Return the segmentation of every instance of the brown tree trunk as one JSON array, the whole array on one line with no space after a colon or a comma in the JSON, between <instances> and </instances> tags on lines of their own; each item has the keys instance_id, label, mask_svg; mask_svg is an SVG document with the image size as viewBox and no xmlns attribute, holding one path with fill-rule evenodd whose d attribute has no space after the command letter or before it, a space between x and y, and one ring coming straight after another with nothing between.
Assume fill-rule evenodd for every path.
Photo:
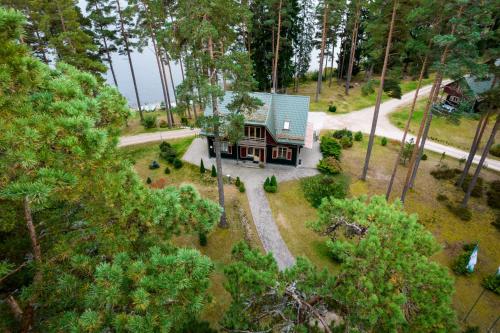
<instances>
[{"instance_id":1,"label":"brown tree trunk","mask_svg":"<svg viewBox=\"0 0 500 333\"><path fill-rule=\"evenodd\" d=\"M222 210L221 218L219 223L219 227L224 228L228 227L226 216L225 205L223 181L223 174L221 156L221 144L220 139L219 125L215 123L214 130L214 147L216 158L217 181L218 183L219 205L221 206ZM210 72L210 83L214 88L217 84L217 74L216 70L213 65L211 65ZM212 105L213 113L214 117L219 117L218 103L217 98L214 93L212 95ZM214 59L214 55L212 38L210 37L208 40L208 48L210 57L213 63Z\"/></svg>"},{"instance_id":2,"label":"brown tree trunk","mask_svg":"<svg viewBox=\"0 0 500 333\"><path fill-rule=\"evenodd\" d=\"M422 66L417 87L409 114L407 122L405 126L404 132L401 143L399 151L394 164L393 169L391 176L386 194L386 200L389 200L395 178L399 164L406 140L406 139L411 122L412 117L415 109L416 102L418 98L419 91L421 87L422 82L426 64L428 59L428 55L426 55Z\"/></svg>"},{"instance_id":3,"label":"brown tree trunk","mask_svg":"<svg viewBox=\"0 0 500 333\"><path fill-rule=\"evenodd\" d=\"M477 126L474 138L471 147L467 160L464 166L464 168L460 177L455 184L457 187L461 187L465 179L468 174L473 162L474 158L483 136L484 132L489 120L490 112L485 112L487 113L483 113Z\"/></svg>"},{"instance_id":4,"label":"brown tree trunk","mask_svg":"<svg viewBox=\"0 0 500 333\"><path fill-rule=\"evenodd\" d=\"M413 173L413 169L417 157L417 153L420 142L426 121L430 111L432 105L439 94L441 84L442 80L442 72L438 71L428 100L422 121L421 121L415 144L415 147L412 154L408 168L401 197L401 201L404 203L405 198L408 191L410 183L410 179ZM447 44L441 56L440 62L441 66L445 64L448 54L449 48ZM451 35L454 35L456 27L453 23L451 31ZM464 7L460 7L459 12L460 17Z\"/></svg>"},{"instance_id":5,"label":"brown tree trunk","mask_svg":"<svg viewBox=\"0 0 500 333\"><path fill-rule=\"evenodd\" d=\"M26 224L30 238L33 252L34 259L37 264L40 264L42 259L40 245L39 245L35 227L33 221L30 203L28 197L25 197L23 203L24 211L24 215Z\"/></svg>"},{"instance_id":6,"label":"brown tree trunk","mask_svg":"<svg viewBox=\"0 0 500 333\"><path fill-rule=\"evenodd\" d=\"M23 312L21 308L18 303L12 295L9 295L5 300L10 309L13 314L15 319L20 322L22 321L23 316Z\"/></svg>"},{"instance_id":7,"label":"brown tree trunk","mask_svg":"<svg viewBox=\"0 0 500 333\"><path fill-rule=\"evenodd\" d=\"M392 41L392 36L394 28L394 24L395 20L398 1L394 0L391 20L390 27L388 35L383 67L382 70L379 88L376 101L370 134L366 156L362 174L361 176L361 180L366 180L369 164L370 159L375 137L375 133L377 125L378 117L382 96L383 91L383 87L385 79Z\"/></svg>"},{"instance_id":8,"label":"brown tree trunk","mask_svg":"<svg viewBox=\"0 0 500 333\"><path fill-rule=\"evenodd\" d=\"M427 120L422 137L421 145L420 146L413 170L412 175L410 179L409 188L412 189L414 185L414 181L415 181L421 158L424 152L425 143L427 139L433 115L430 113ZM416 149L416 147L413 148Z\"/></svg>"},{"instance_id":9,"label":"brown tree trunk","mask_svg":"<svg viewBox=\"0 0 500 333\"><path fill-rule=\"evenodd\" d=\"M500 125L500 116L497 115L496 119L495 124L492 130L489 138L483 150L481 157L474 174L470 182L461 204L462 207L466 207L470 198L471 193L475 186L485 160L493 143L495 139L496 134Z\"/></svg>"},{"instance_id":10,"label":"brown tree trunk","mask_svg":"<svg viewBox=\"0 0 500 333\"><path fill-rule=\"evenodd\" d=\"M328 5L327 3L324 3L323 21L322 32L322 37L320 55L319 66L317 84L315 96L315 102L318 102L319 94L321 93L321 89L323 74L323 65L325 48L326 38L326 33Z\"/></svg>"},{"instance_id":11,"label":"brown tree trunk","mask_svg":"<svg viewBox=\"0 0 500 333\"><path fill-rule=\"evenodd\" d=\"M333 76L334 57L335 45L335 38L332 42L332 47L331 62L331 66L330 73L329 82L328 86L331 87Z\"/></svg>"},{"instance_id":12,"label":"brown tree trunk","mask_svg":"<svg viewBox=\"0 0 500 333\"><path fill-rule=\"evenodd\" d=\"M160 62L162 71L166 86L166 90L168 102L168 107L167 112L170 119L171 124L174 125L175 123L173 116L172 109L171 99L170 94L168 87L167 80L167 76L163 59L163 53L160 48Z\"/></svg>"},{"instance_id":13,"label":"brown tree trunk","mask_svg":"<svg viewBox=\"0 0 500 333\"><path fill-rule=\"evenodd\" d=\"M117 7L117 11L119 16L121 34L125 45L125 49L128 59L128 61L132 77L134 88L137 103L140 115L140 118L142 122L144 119L140 101L134 69L131 58L129 45L128 41L128 37L124 26L122 13L119 0L116 0Z\"/></svg>"},{"instance_id":14,"label":"brown tree trunk","mask_svg":"<svg viewBox=\"0 0 500 333\"><path fill-rule=\"evenodd\" d=\"M168 99L167 98L167 94L166 92L168 88L168 86L163 75L162 70L161 62L154 34L151 26L150 24L151 34L152 44L153 44L155 56L159 73L162 89L163 96L166 110L168 127L172 129L172 123L169 114L169 107L170 103Z\"/></svg>"},{"instance_id":15,"label":"brown tree trunk","mask_svg":"<svg viewBox=\"0 0 500 333\"><path fill-rule=\"evenodd\" d=\"M354 61L357 42L359 24L360 8L359 0L356 4L356 10L355 19L351 41L351 45L349 63L347 75L346 77L345 94L348 95L349 93L350 86L352 75Z\"/></svg>"},{"instance_id":16,"label":"brown tree trunk","mask_svg":"<svg viewBox=\"0 0 500 333\"><path fill-rule=\"evenodd\" d=\"M168 68L170 80L173 91L174 99L177 107L177 98L175 88L175 86L172 73L170 61L168 53L166 49L164 49L165 56L165 60Z\"/></svg>"},{"instance_id":17,"label":"brown tree trunk","mask_svg":"<svg viewBox=\"0 0 500 333\"><path fill-rule=\"evenodd\" d=\"M340 71L338 77L338 84L340 85L341 80L343 76L344 64L347 51L347 49L345 48L341 59L343 60L340 63Z\"/></svg>"},{"instance_id":18,"label":"brown tree trunk","mask_svg":"<svg viewBox=\"0 0 500 333\"><path fill-rule=\"evenodd\" d=\"M107 40L103 32L103 30L104 30L102 25L99 25L99 29L101 33L102 39L104 46L107 60L109 64L115 86L118 87L117 81L115 73L113 64L110 53L108 47ZM95 7L96 11L99 11L100 9L96 3Z\"/></svg>"},{"instance_id":19,"label":"brown tree trunk","mask_svg":"<svg viewBox=\"0 0 500 333\"><path fill-rule=\"evenodd\" d=\"M272 92L275 93L277 92L277 85L278 87L277 78L277 71L279 55L280 42L281 24L281 16L282 0L280 0L279 4L278 15L278 26L276 42L275 53L273 71L273 78L272 83L273 85Z\"/></svg>"}]
</instances>

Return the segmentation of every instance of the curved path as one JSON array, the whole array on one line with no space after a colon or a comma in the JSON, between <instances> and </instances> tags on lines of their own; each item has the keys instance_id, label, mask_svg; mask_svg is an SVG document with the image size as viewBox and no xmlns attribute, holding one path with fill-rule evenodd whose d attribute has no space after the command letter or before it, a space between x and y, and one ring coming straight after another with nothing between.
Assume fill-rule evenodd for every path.
<instances>
[{"instance_id":1,"label":"curved path","mask_svg":"<svg viewBox=\"0 0 500 333\"><path fill-rule=\"evenodd\" d=\"M328 129L338 129L347 128L353 131L360 131L364 133L370 133L373 116L374 107L369 107L364 109L341 115L329 115L323 112L310 112L308 120L314 124L315 130ZM415 91L411 92L404 94L400 100L396 99L392 99L381 104L376 131L376 135L382 136L400 141L403 136L403 131L391 123L388 116L399 107L406 105L412 102ZM459 159L468 157L468 153L460 149L442 144L429 140L425 142L425 149L440 153L444 152L449 156ZM489 169L500 171L500 161L488 158L485 162ZM430 93L431 87L430 85L421 88L419 96L423 96ZM479 163L480 156L476 155L474 159L475 164ZM416 137L409 133L408 139Z\"/></svg>"}]
</instances>

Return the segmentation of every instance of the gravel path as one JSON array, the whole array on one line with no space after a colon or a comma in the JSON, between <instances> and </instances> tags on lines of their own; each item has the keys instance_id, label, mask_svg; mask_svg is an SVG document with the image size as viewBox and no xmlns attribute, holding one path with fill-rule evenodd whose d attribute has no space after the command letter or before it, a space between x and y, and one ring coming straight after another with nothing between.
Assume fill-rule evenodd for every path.
<instances>
[{"instance_id":1,"label":"gravel path","mask_svg":"<svg viewBox=\"0 0 500 333\"><path fill-rule=\"evenodd\" d=\"M179 138L187 137L197 135L200 133L200 129L189 129L184 129L165 131L148 133L144 133L136 135L130 136L122 136L119 141L118 146L119 147L134 145L145 143L165 140Z\"/></svg>"}]
</instances>

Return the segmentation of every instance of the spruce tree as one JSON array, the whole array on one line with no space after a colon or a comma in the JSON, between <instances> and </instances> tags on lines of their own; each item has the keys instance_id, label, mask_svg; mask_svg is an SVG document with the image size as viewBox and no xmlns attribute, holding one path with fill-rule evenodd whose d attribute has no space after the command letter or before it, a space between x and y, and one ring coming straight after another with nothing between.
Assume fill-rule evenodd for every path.
<instances>
[{"instance_id":1,"label":"spruce tree","mask_svg":"<svg viewBox=\"0 0 500 333\"><path fill-rule=\"evenodd\" d=\"M204 164L203 159L201 159L200 162L200 173L203 174L204 174L206 170Z\"/></svg>"}]
</instances>

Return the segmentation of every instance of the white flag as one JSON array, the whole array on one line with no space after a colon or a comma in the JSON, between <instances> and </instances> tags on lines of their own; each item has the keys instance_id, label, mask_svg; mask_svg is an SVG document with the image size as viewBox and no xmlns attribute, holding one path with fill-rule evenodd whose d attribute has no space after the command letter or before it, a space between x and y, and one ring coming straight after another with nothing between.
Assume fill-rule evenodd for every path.
<instances>
[{"instance_id":1,"label":"white flag","mask_svg":"<svg viewBox=\"0 0 500 333\"><path fill-rule=\"evenodd\" d=\"M467 265L467 270L472 273L477 262L478 249L478 245L476 245L470 257L469 261Z\"/></svg>"}]
</instances>

